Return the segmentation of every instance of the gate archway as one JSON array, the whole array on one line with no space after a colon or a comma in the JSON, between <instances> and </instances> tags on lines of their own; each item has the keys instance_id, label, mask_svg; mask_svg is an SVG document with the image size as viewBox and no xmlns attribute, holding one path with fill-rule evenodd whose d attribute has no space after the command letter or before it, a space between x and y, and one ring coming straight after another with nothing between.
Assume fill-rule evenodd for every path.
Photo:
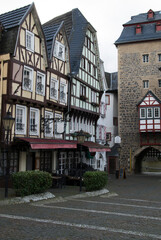
<instances>
[{"instance_id":1,"label":"gate archway","mask_svg":"<svg viewBox=\"0 0 161 240\"><path fill-rule=\"evenodd\" d=\"M156 172L161 171L161 147L157 146L150 147L152 146L146 146L148 147L143 147L137 150L137 151L134 156L134 165L135 173L149 172Z\"/></svg>"}]
</instances>

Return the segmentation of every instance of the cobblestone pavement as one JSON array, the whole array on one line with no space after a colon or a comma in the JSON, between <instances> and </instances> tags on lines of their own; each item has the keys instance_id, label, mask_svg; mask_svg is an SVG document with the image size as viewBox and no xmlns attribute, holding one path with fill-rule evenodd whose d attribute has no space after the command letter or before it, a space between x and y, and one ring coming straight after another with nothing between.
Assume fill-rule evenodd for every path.
<instances>
[{"instance_id":1,"label":"cobblestone pavement","mask_svg":"<svg viewBox=\"0 0 161 240\"><path fill-rule=\"evenodd\" d=\"M149 239L147 240L161 239L161 176L156 176L137 175L133 176L129 176L125 179L116 179L113 177L109 176L108 187L110 193L95 197L77 198L70 196L63 196L63 198L58 197L53 199L26 204L4 205L0 207L0 240L84 240L129 240L133 239L142 240Z\"/></svg>"}]
</instances>

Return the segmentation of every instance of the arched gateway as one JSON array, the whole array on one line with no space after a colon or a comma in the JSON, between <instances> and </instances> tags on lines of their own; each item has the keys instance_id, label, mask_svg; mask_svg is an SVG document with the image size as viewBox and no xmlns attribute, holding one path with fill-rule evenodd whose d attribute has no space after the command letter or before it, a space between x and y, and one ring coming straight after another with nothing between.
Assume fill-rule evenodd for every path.
<instances>
[{"instance_id":1,"label":"arched gateway","mask_svg":"<svg viewBox=\"0 0 161 240\"><path fill-rule=\"evenodd\" d=\"M152 146L154 147L148 146L143 146L145 147L140 148L135 152L134 157L134 165L135 173L150 172L161 172L161 146Z\"/></svg>"}]
</instances>

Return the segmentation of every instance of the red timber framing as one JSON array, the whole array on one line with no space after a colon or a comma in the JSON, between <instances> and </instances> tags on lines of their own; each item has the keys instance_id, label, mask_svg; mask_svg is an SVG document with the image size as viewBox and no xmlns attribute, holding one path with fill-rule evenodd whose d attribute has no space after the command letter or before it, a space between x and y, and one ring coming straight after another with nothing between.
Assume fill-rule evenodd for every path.
<instances>
[{"instance_id":1,"label":"red timber framing","mask_svg":"<svg viewBox=\"0 0 161 240\"><path fill-rule=\"evenodd\" d=\"M161 103L159 99L150 91L146 94L146 95L140 102L138 105L139 124L140 140L140 145L142 146L146 146L146 145L150 146L157 145L161 145L161 117L160 113L161 107Z\"/></svg>"}]
</instances>

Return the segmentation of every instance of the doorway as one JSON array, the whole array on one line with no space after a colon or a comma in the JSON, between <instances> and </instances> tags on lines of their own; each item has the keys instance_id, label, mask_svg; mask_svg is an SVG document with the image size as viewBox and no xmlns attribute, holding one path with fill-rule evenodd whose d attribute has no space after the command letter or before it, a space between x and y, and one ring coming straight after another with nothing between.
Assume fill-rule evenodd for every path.
<instances>
[{"instance_id":1,"label":"doorway","mask_svg":"<svg viewBox=\"0 0 161 240\"><path fill-rule=\"evenodd\" d=\"M26 166L26 170L35 170L35 152L29 152L27 158Z\"/></svg>"}]
</instances>

